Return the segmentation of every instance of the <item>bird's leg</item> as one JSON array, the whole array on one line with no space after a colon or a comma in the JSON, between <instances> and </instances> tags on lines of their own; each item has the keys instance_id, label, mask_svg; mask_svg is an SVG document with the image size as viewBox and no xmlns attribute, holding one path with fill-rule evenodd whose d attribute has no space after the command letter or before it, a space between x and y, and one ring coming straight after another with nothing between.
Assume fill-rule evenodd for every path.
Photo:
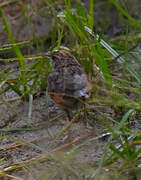
<instances>
[{"instance_id":1,"label":"bird's leg","mask_svg":"<svg viewBox=\"0 0 141 180\"><path fill-rule=\"evenodd\" d=\"M67 108L65 111L67 115L69 121L71 121L72 118L71 117L70 112Z\"/></svg>"},{"instance_id":2,"label":"bird's leg","mask_svg":"<svg viewBox=\"0 0 141 180\"><path fill-rule=\"evenodd\" d=\"M72 138L72 135L71 126L68 130L68 136L67 138L70 142ZM67 108L65 111L67 115L69 122L70 122L72 118L71 117L70 112Z\"/></svg>"},{"instance_id":3,"label":"bird's leg","mask_svg":"<svg viewBox=\"0 0 141 180\"><path fill-rule=\"evenodd\" d=\"M88 126L88 114L87 109L85 103L83 106L83 118L84 124L87 128Z\"/></svg>"}]
</instances>

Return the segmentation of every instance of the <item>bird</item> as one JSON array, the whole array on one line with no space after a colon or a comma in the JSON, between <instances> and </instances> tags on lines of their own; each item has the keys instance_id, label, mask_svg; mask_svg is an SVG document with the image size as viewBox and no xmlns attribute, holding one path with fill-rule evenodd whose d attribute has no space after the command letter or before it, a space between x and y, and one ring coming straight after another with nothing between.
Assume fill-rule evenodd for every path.
<instances>
[{"instance_id":1,"label":"bird","mask_svg":"<svg viewBox=\"0 0 141 180\"><path fill-rule=\"evenodd\" d=\"M84 69L77 60L69 51L65 50L58 50L51 53L53 54L47 54L49 53L44 54L44 58L48 59L52 68L52 71L48 73L47 80L47 88L49 93L51 97L57 105L59 105L66 113L68 117L69 121L71 121L71 117L70 112L74 110L76 110L83 106L83 101L84 101L89 98L90 86L90 82L89 84L88 78Z\"/></svg>"}]
</instances>

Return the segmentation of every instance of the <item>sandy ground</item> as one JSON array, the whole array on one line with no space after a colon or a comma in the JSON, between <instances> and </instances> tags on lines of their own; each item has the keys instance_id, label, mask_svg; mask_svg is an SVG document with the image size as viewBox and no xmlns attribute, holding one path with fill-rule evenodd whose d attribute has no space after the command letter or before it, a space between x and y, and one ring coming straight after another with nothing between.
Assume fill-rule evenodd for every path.
<instances>
[{"instance_id":1,"label":"sandy ground","mask_svg":"<svg viewBox=\"0 0 141 180\"><path fill-rule=\"evenodd\" d=\"M37 177L41 176L46 172L46 176L52 176L53 179L57 179L66 175L70 173L71 175L71 171L69 168L75 169L75 172L80 171L81 177L85 176L90 169L97 166L97 163L101 155L104 140L95 140L88 142L89 138L95 137L102 127L96 119L94 128L91 126L87 129L83 122L81 117L76 123L72 124L71 128L72 134L72 138L69 142L67 138L69 132L66 132L57 138L58 133L67 125L63 121L67 118L63 111L58 107L54 103L50 98L48 104L45 94L33 100L32 113L32 117L30 120L28 117L29 103L19 101L0 105L1 122L1 126L3 126L3 129L9 129L9 132L1 132L1 138L2 136L0 152L1 158L5 159L4 163L3 168L10 166L16 163L27 162L27 161L32 162L32 160L37 158L47 157L47 154L53 153L53 151L56 151L52 159L41 164L37 159L37 162L31 165L29 163L25 163L25 167L21 170L16 172L12 172L11 174L27 180L37 179ZM52 118L62 116L48 126L47 122L50 122ZM78 141L77 145L72 145L71 141ZM66 151L73 155L68 155L68 159L64 160L67 155ZM67 168L69 170L66 174ZM33 129L35 126L37 129ZM86 144L85 140L88 141ZM84 145L81 144L83 141ZM73 149L75 151L72 153ZM62 172L60 175L60 170Z\"/></svg>"},{"instance_id":2,"label":"sandy ground","mask_svg":"<svg viewBox=\"0 0 141 180\"><path fill-rule=\"evenodd\" d=\"M103 147L107 139L105 138L91 139L102 134L104 127L99 117L98 113L92 110L92 116L88 116L90 128L86 128L80 117L77 122L72 124L71 128L72 132L72 137L71 142L67 141L66 139L68 132L66 132L57 138L57 136L65 126L61 121L66 120L66 116L62 110L56 106L52 100L46 98L45 93L41 96L37 96L33 101L31 118L29 118L29 101L20 101L6 102L4 99L8 100L17 96L12 90L8 90L7 92L0 96L0 131L1 135L0 158L0 170L5 170L5 173L10 175L4 179L8 180L15 180L17 176L19 180L33 180L37 179L48 180L65 180L82 179L84 180L89 179L89 176L95 173L103 151ZM6 17L12 29L16 41L31 40L33 36L29 22L28 24L23 17L21 10L17 4L13 3L10 5L5 7L4 10ZM38 12L44 15L40 16L37 12L37 7L41 7L39 1L28 1L24 0L29 13L29 16L34 27L35 36L38 37L43 36L51 32L52 24L52 15L44 12L48 12L48 9L38 8L41 10ZM121 33L121 25L119 25L118 13L115 8L109 7L105 8L103 1L97 4L95 13L97 21L95 22L100 24L99 17L105 16L105 10L103 13L103 8L108 11L107 13L108 17L106 21L109 26L107 30L107 36L112 37ZM5 31L2 21L0 23L0 46L9 43L8 37ZM119 113L115 114L114 110L109 107L101 107L101 113L102 111L106 114L104 115L112 118ZM16 63L11 62L9 63L0 63L0 70L2 71L6 67L8 71L17 67ZM22 49L26 56L36 53L35 47L31 46ZM0 58L10 58L14 56L12 52L1 53ZM15 164L23 167L10 172L7 168L14 166ZM133 11L130 5L131 11L135 16L137 11ZM61 117L53 121L53 119L61 115ZM44 48L49 47L48 41ZM97 27L97 31L99 31L99 24ZM105 172L103 172L105 178L106 177ZM112 22L111 19L111 12L112 14ZM19 76L17 74L12 76ZM139 3L133 3L138 5ZM32 12L30 7L32 7Z\"/></svg>"}]
</instances>

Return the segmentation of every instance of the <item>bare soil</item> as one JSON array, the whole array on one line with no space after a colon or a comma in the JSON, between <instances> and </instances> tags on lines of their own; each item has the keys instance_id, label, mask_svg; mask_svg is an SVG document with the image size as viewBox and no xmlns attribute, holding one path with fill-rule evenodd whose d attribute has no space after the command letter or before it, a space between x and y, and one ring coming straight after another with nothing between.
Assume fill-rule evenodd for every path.
<instances>
[{"instance_id":1,"label":"bare soil","mask_svg":"<svg viewBox=\"0 0 141 180\"><path fill-rule=\"evenodd\" d=\"M88 173L92 175L95 171L101 158L106 138L91 139L104 133L104 126L97 113L93 109L90 113L96 114L94 116L88 116L89 128L86 128L82 120L82 114L76 123L71 124L72 138L69 142L67 138L68 130L57 138L57 136L66 125L62 121L67 119L67 118L63 111L58 107L54 103L51 99L46 97L45 93L41 96L37 96L33 101L31 118L29 118L29 102L27 101L16 100L11 102L6 102L9 100L18 97L11 89L1 96L0 113L0 128L1 136L0 157L4 163L0 165L0 170L10 176L4 178L7 180L13 180L17 178L20 180L31 180L40 179L45 180L49 179L58 180L62 179L66 180L77 179L89 179ZM5 6L5 13L14 33L15 38L17 41L33 39L30 25L22 18L21 10L15 3L10 6ZM35 32L35 36L39 37L47 34L51 31L52 25L51 14L44 14L49 18L42 17L35 11L31 13L31 20L34 25ZM117 26L117 14L115 13L109 28L107 35L112 33L112 37L116 35L120 32L121 25ZM0 44L1 46L9 42L9 41L6 33L1 21L0 24L1 27L0 32ZM109 117L114 118L116 115L114 111L111 107L101 107L101 111L105 112L105 115ZM8 70L18 67L16 63L10 62L12 63L1 63L0 69L8 68ZM26 1L23 1L30 10L31 6L35 10L38 5L38 1L31 2L31 4ZM36 51L33 45L32 47L23 49L24 53L29 55ZM4 54L0 55L1 58L10 57L14 56L13 53ZM96 6L103 6L103 1ZM15 166L20 165L14 171L12 170ZM104 170L103 174L106 178L106 173ZM100 12L96 12L98 17ZM91 105L94 109L95 105ZM14 12L16 7L16 13ZM13 76L19 75L17 74ZM11 170L7 169L11 168ZM113 9L112 14L113 16Z\"/></svg>"}]
</instances>

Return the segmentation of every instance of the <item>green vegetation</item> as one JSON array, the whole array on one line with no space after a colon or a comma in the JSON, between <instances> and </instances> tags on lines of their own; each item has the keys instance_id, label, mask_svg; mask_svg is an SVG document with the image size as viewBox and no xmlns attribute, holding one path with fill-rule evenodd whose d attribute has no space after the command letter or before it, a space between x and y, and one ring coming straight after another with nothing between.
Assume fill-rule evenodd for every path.
<instances>
[{"instance_id":1,"label":"green vegetation","mask_svg":"<svg viewBox=\"0 0 141 180\"><path fill-rule=\"evenodd\" d=\"M105 23L103 19L101 23L100 33L96 32L96 20L93 15L95 12L95 0L90 0L88 10L79 0L72 4L70 0L64 0L63 4L61 3L59 11L56 7L60 2L50 0L43 3L41 7L48 7L53 20L53 24L50 32L43 36L36 37L28 9L22 1L17 2L18 6L20 7L25 19L31 26L33 36L32 39L20 42L16 41L9 23L3 9L6 5L0 5L0 16L10 43L0 47L0 53L6 53L12 51L16 57L4 59L0 59L0 63L14 61L18 62L18 68L7 71L6 66L0 73L0 104L10 104L10 101L26 100L30 102L28 115L31 119L32 113L32 98L46 90L46 76L51 70L49 62L42 57L42 52L51 51L58 49L68 49L81 63L88 75L89 79L92 83L92 88L91 97L88 102L89 120L91 125L95 126L95 120L100 122L103 126L104 132L89 137L79 144L72 148L68 155L64 152L54 154L54 150L46 154L44 153L36 159L29 160L23 163L18 163L11 167L0 172L0 177L6 176L11 177L6 173L11 171L42 162L46 162L50 160L55 161L57 165L55 169L49 168L50 174L46 174L44 169L38 179L53 179L55 172L63 172L61 179L66 179L71 175L72 179L82 179L77 170L71 167L72 159L82 151L87 151L87 144L94 142L108 136L108 140L104 144L102 155L97 164L94 168L88 165L85 170L85 179L97 179L101 180L106 179L117 179L121 178L126 179L125 174L135 177L139 179L141 176L139 172L141 163L141 139L140 128L136 130L131 126L136 122L140 127L141 95L141 80L140 59L141 55L138 44L140 40L141 22L132 17L128 11L118 1L112 0L107 1L106 6L115 7L124 25L124 29L118 37L107 38L102 27ZM24 56L22 49L30 46L36 46L37 52L33 55ZM37 130L38 127L15 129L8 128L0 129L1 132L24 131ZM17 98L5 100L3 95L11 89L17 94ZM101 107L108 107L115 112L111 117L106 110L103 112ZM54 117L51 121L40 127L38 129L46 128L50 124L54 122ZM20 139L14 139L14 141L23 144L30 144ZM47 49L44 48L44 44L48 39L50 47ZM5 163L3 158L1 158L1 164ZM109 172L109 176L105 170L106 168ZM5 138L4 134L1 139ZM10 139L10 135L6 137ZM30 146L34 146L31 142Z\"/></svg>"}]
</instances>

